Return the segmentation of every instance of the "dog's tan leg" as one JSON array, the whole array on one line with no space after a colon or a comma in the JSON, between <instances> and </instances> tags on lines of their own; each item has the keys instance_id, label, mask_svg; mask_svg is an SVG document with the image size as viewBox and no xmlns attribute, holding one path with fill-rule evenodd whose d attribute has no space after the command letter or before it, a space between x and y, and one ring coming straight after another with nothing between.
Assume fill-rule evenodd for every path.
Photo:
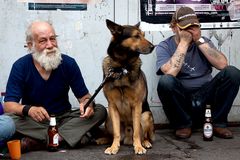
<instances>
[{"instance_id":1,"label":"dog's tan leg","mask_svg":"<svg viewBox=\"0 0 240 160\"><path fill-rule=\"evenodd\" d=\"M112 147L108 147L105 151L105 154L115 154L119 151L120 145L120 138L121 140L120 133L120 116L117 110L115 105L111 105L113 106L109 106L109 113L111 117L113 128L113 142L111 146Z\"/></svg>"},{"instance_id":2,"label":"dog's tan leg","mask_svg":"<svg viewBox=\"0 0 240 160\"><path fill-rule=\"evenodd\" d=\"M147 148L151 148L152 146L151 141L153 141L155 137L154 132L154 126L153 117L151 112L146 112L142 113L141 119L141 123L143 131L143 137L144 135L143 144L142 142L143 147Z\"/></svg>"},{"instance_id":3,"label":"dog's tan leg","mask_svg":"<svg viewBox=\"0 0 240 160\"><path fill-rule=\"evenodd\" d=\"M142 103L138 104L133 107L133 113L132 111L133 117L133 143L135 154L144 154L146 153L146 149L142 146L141 141L141 123L140 125L141 119L141 115L142 109L141 111Z\"/></svg>"}]
</instances>

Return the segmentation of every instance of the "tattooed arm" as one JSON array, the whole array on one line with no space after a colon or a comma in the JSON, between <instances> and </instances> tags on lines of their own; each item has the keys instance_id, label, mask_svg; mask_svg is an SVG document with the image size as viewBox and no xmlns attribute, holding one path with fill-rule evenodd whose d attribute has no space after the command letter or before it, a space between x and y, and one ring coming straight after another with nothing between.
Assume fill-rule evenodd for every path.
<instances>
[{"instance_id":1,"label":"tattooed arm","mask_svg":"<svg viewBox=\"0 0 240 160\"><path fill-rule=\"evenodd\" d=\"M181 32L178 28L175 29L178 29L174 32L178 32L177 33L175 37L176 43L178 44L175 52L171 58L170 58L168 62L164 64L161 68L161 71L165 74L169 74L175 76L178 74L182 67L187 51L187 50L189 46L192 41L192 34L187 31L182 30Z\"/></svg>"},{"instance_id":2,"label":"tattooed arm","mask_svg":"<svg viewBox=\"0 0 240 160\"><path fill-rule=\"evenodd\" d=\"M201 51L212 65L217 69L221 70L222 69L228 65L228 63L227 59L224 54L216 49L211 47L208 43L203 43L205 44L202 44L198 46Z\"/></svg>"},{"instance_id":3,"label":"tattooed arm","mask_svg":"<svg viewBox=\"0 0 240 160\"><path fill-rule=\"evenodd\" d=\"M179 43L179 44L175 52L171 58L170 57L169 61L162 66L161 69L164 74L169 74L175 76L178 74L181 69L182 66L184 61L185 56L187 51L188 45Z\"/></svg>"}]
</instances>

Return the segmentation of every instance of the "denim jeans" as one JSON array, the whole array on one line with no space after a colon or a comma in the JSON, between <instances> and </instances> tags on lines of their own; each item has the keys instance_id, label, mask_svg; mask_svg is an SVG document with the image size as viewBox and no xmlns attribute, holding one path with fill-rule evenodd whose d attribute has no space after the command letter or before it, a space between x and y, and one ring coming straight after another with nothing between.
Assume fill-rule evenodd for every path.
<instances>
[{"instance_id":1,"label":"denim jeans","mask_svg":"<svg viewBox=\"0 0 240 160\"><path fill-rule=\"evenodd\" d=\"M171 125L174 129L178 129L182 128L191 127L195 124L200 124L203 122L205 105L210 103L212 110L213 125L216 127L226 127L228 114L232 106L234 100L237 95L239 89L240 81L240 70L232 66L228 66L222 70L208 83L204 85L200 88L189 90L183 87L181 83L176 77L169 75L161 75L159 81L157 91L160 99L163 105L163 109ZM197 100L201 104L198 106L193 106L193 100Z\"/></svg>"},{"instance_id":2,"label":"denim jeans","mask_svg":"<svg viewBox=\"0 0 240 160\"><path fill-rule=\"evenodd\" d=\"M0 115L0 143L3 143L12 137L15 132L15 124L11 117L10 117L6 115Z\"/></svg>"}]
</instances>

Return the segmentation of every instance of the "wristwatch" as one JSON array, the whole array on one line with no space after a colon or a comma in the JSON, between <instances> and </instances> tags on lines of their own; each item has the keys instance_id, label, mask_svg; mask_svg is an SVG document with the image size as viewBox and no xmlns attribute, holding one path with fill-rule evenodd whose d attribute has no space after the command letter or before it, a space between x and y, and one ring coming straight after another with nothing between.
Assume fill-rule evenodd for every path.
<instances>
[{"instance_id":1,"label":"wristwatch","mask_svg":"<svg viewBox=\"0 0 240 160\"><path fill-rule=\"evenodd\" d=\"M205 43L204 37L203 39L202 37L197 41L196 42L197 47L198 46Z\"/></svg>"}]
</instances>

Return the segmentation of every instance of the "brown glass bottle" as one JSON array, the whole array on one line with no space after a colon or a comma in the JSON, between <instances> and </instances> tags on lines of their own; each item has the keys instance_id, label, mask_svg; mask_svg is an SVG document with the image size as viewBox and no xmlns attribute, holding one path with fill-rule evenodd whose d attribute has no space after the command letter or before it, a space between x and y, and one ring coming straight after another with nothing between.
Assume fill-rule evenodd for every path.
<instances>
[{"instance_id":1,"label":"brown glass bottle","mask_svg":"<svg viewBox=\"0 0 240 160\"><path fill-rule=\"evenodd\" d=\"M212 141L213 139L213 129L212 120L211 113L211 109L210 105L207 105L205 111L205 120L203 126L203 140L206 141Z\"/></svg>"},{"instance_id":2,"label":"brown glass bottle","mask_svg":"<svg viewBox=\"0 0 240 160\"><path fill-rule=\"evenodd\" d=\"M56 120L55 116L51 116L50 118L50 122L48 130L48 151L52 151L53 152L58 150L59 142L58 128L57 128L56 124Z\"/></svg>"}]
</instances>

